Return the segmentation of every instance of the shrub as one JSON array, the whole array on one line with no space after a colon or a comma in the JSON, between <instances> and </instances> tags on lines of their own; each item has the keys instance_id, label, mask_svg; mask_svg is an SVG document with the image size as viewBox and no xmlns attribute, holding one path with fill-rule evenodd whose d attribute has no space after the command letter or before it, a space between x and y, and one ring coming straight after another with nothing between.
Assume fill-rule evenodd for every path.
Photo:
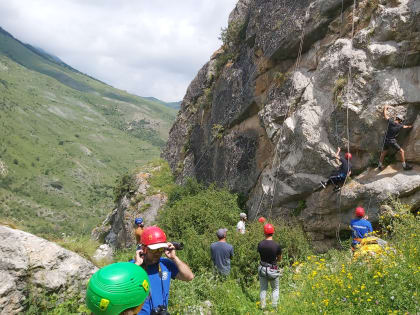
<instances>
[{"instance_id":1,"label":"shrub","mask_svg":"<svg viewBox=\"0 0 420 315\"><path fill-rule=\"evenodd\" d=\"M129 174L125 174L118 179L116 181L116 185L113 189L114 197L114 202L117 202L122 199L124 195L129 195L133 192L135 184L133 176Z\"/></svg>"}]
</instances>

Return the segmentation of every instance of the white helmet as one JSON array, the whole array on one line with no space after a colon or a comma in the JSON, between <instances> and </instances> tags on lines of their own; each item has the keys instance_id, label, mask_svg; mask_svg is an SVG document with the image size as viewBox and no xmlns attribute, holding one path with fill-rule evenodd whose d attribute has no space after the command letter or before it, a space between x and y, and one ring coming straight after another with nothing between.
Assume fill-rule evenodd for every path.
<instances>
[{"instance_id":1,"label":"white helmet","mask_svg":"<svg viewBox=\"0 0 420 315\"><path fill-rule=\"evenodd\" d=\"M239 215L241 219L247 218L247 215L244 213L240 213L240 215Z\"/></svg>"}]
</instances>

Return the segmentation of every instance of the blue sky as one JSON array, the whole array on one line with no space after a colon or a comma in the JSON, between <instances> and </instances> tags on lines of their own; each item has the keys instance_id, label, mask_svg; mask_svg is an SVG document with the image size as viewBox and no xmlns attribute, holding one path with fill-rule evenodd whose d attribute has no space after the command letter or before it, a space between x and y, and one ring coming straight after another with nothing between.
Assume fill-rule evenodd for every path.
<instances>
[{"instance_id":1,"label":"blue sky","mask_svg":"<svg viewBox=\"0 0 420 315\"><path fill-rule=\"evenodd\" d=\"M201 67L221 44L218 38L221 28L227 26L228 16L236 4L237 0L91 0L23 0L15 1L0 1L0 26L22 41L41 48L57 56L73 67L116 87L141 96L153 96L165 101L176 101L182 99L189 84Z\"/></svg>"}]
</instances>

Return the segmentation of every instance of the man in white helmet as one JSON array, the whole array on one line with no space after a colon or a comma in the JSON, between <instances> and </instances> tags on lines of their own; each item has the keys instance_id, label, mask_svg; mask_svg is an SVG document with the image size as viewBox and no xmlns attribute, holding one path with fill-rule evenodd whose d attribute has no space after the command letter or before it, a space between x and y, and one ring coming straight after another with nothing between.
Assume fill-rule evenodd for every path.
<instances>
[{"instance_id":1,"label":"man in white helmet","mask_svg":"<svg viewBox=\"0 0 420 315\"><path fill-rule=\"evenodd\" d=\"M245 222L247 219L247 215L244 213L240 213L240 220L237 224L237 231L242 234L245 234Z\"/></svg>"}]
</instances>

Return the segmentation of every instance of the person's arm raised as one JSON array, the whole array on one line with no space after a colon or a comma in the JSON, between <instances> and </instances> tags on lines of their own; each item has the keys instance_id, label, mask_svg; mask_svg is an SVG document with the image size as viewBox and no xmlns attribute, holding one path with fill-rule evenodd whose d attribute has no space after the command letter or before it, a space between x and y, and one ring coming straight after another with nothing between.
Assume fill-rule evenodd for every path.
<instances>
[{"instance_id":1,"label":"person's arm raised","mask_svg":"<svg viewBox=\"0 0 420 315\"><path fill-rule=\"evenodd\" d=\"M178 269L178 273L176 277L176 279L184 281L189 281L193 280L194 276L194 275L188 265L182 261L179 257L177 257L175 248L173 244L169 243L168 242L168 247L165 251L165 255L175 263Z\"/></svg>"}]
</instances>

